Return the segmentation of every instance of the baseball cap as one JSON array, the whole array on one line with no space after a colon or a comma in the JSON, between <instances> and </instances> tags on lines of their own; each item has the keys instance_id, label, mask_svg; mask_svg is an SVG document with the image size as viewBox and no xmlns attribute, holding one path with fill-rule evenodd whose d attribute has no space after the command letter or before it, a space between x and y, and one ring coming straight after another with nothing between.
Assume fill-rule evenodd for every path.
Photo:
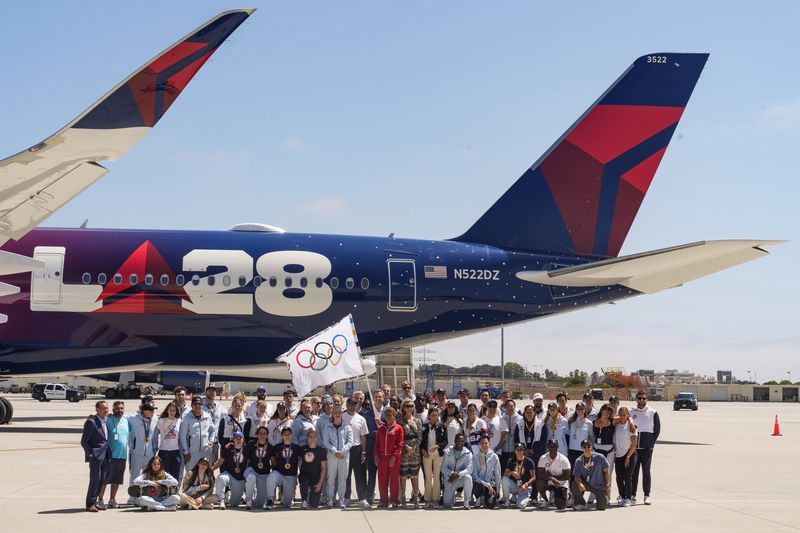
<instances>
[{"instance_id":1,"label":"baseball cap","mask_svg":"<svg viewBox=\"0 0 800 533\"><path fill-rule=\"evenodd\" d=\"M525 448L525 444L521 442L517 442L515 446L515 450L524 450Z\"/></svg>"},{"instance_id":2,"label":"baseball cap","mask_svg":"<svg viewBox=\"0 0 800 533\"><path fill-rule=\"evenodd\" d=\"M193 396L191 400L191 405L193 405L197 404L202 405L203 401L201 397L196 395L197 396Z\"/></svg>"},{"instance_id":3,"label":"baseball cap","mask_svg":"<svg viewBox=\"0 0 800 533\"><path fill-rule=\"evenodd\" d=\"M259 386L256 390L256 392L266 392L267 390L265 386Z\"/></svg>"},{"instance_id":4,"label":"baseball cap","mask_svg":"<svg viewBox=\"0 0 800 533\"><path fill-rule=\"evenodd\" d=\"M239 431L235 431L233 434L233 437L234 439L239 438L243 438L244 436L243 432Z\"/></svg>"},{"instance_id":5,"label":"baseball cap","mask_svg":"<svg viewBox=\"0 0 800 533\"><path fill-rule=\"evenodd\" d=\"M356 399L352 397L351 397L346 400L347 405L355 405L358 403Z\"/></svg>"},{"instance_id":6,"label":"baseball cap","mask_svg":"<svg viewBox=\"0 0 800 533\"><path fill-rule=\"evenodd\" d=\"M285 402L281 401L280 401L276 403L276 408L285 408L286 406Z\"/></svg>"},{"instance_id":7,"label":"baseball cap","mask_svg":"<svg viewBox=\"0 0 800 533\"><path fill-rule=\"evenodd\" d=\"M458 395L469 395L469 391L467 389L463 388L459 390Z\"/></svg>"},{"instance_id":8,"label":"baseball cap","mask_svg":"<svg viewBox=\"0 0 800 533\"><path fill-rule=\"evenodd\" d=\"M498 403L496 400L492 399L491 399L486 403L487 407L497 407Z\"/></svg>"},{"instance_id":9,"label":"baseball cap","mask_svg":"<svg viewBox=\"0 0 800 533\"><path fill-rule=\"evenodd\" d=\"M533 399L534 401L538 400L542 400L544 399L542 394L540 393L536 393L533 395Z\"/></svg>"},{"instance_id":10,"label":"baseball cap","mask_svg":"<svg viewBox=\"0 0 800 533\"><path fill-rule=\"evenodd\" d=\"M608 399L609 402L614 401L619 401L619 400L618 396L614 395L611 395Z\"/></svg>"},{"instance_id":11,"label":"baseball cap","mask_svg":"<svg viewBox=\"0 0 800 533\"><path fill-rule=\"evenodd\" d=\"M583 402L578 402L576 405L575 409L577 410L580 409L586 409L586 404Z\"/></svg>"},{"instance_id":12,"label":"baseball cap","mask_svg":"<svg viewBox=\"0 0 800 533\"><path fill-rule=\"evenodd\" d=\"M444 394L447 392L442 388L440 388L435 391L435 392L437 395L440 394Z\"/></svg>"},{"instance_id":13,"label":"baseball cap","mask_svg":"<svg viewBox=\"0 0 800 533\"><path fill-rule=\"evenodd\" d=\"M552 445L559 446L558 440L550 438L552 439L548 439L547 444L548 447Z\"/></svg>"},{"instance_id":14,"label":"baseball cap","mask_svg":"<svg viewBox=\"0 0 800 533\"><path fill-rule=\"evenodd\" d=\"M140 406L140 410L143 411L152 411L156 410L156 406L150 403L145 403Z\"/></svg>"}]
</instances>

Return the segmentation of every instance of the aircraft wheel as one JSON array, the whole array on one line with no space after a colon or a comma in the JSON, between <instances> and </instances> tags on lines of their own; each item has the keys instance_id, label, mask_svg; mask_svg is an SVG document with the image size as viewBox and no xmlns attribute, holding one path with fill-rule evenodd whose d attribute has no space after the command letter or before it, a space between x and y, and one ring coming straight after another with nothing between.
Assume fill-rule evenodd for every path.
<instances>
[{"instance_id":1,"label":"aircraft wheel","mask_svg":"<svg viewBox=\"0 0 800 533\"><path fill-rule=\"evenodd\" d=\"M7 411L5 401L0 401L0 423L4 423L5 417L6 419Z\"/></svg>"},{"instance_id":2,"label":"aircraft wheel","mask_svg":"<svg viewBox=\"0 0 800 533\"><path fill-rule=\"evenodd\" d=\"M5 417L0 421L0 425L10 423L13 416L13 406L9 400L3 397L0 397L0 401L4 406L6 410Z\"/></svg>"}]
</instances>

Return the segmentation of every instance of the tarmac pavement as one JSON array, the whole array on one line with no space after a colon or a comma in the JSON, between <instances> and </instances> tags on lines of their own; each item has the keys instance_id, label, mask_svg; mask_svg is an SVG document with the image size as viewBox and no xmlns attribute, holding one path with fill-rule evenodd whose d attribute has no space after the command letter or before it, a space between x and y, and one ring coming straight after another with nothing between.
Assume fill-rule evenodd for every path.
<instances>
[{"instance_id":1,"label":"tarmac pavement","mask_svg":"<svg viewBox=\"0 0 800 533\"><path fill-rule=\"evenodd\" d=\"M520 531L533 529L575 531L678 531L682 533L701 531L779 532L800 530L800 497L796 480L800 479L800 403L702 403L699 410L674 412L670 402L653 402L662 420L662 434L653 456L653 506L643 506L640 486L639 503L629 508L610 507L607 511L548 511L507 509L451 510L299 510L247 511L240 509L149 514L127 507L94 514L85 512L83 505L89 473L79 444L82 425L87 415L93 412L94 397L76 404L60 401L42 403L20 395L6 395L14 403L15 415L11 426L0 426L0 532L76 531L94 527L116 531L148 531L155 527L160 531L224 531L232 528L265 528L287 532L364 533L435 531ZM771 437L775 413L779 415L783 437ZM138 401L126 401L127 414L132 414ZM120 501L128 500L124 489L120 487ZM161 408L167 403L167 398L156 400ZM616 484L611 499L616 501Z\"/></svg>"}]
</instances>

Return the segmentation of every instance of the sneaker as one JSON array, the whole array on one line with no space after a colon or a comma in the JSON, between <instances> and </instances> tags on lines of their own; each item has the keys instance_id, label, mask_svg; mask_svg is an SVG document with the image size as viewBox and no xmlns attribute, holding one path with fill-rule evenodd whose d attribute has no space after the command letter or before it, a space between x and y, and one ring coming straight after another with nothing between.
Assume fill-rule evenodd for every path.
<instances>
[{"instance_id":1,"label":"sneaker","mask_svg":"<svg viewBox=\"0 0 800 533\"><path fill-rule=\"evenodd\" d=\"M127 505L132 506L138 506L138 503L137 498L131 497L127 500Z\"/></svg>"},{"instance_id":2,"label":"sneaker","mask_svg":"<svg viewBox=\"0 0 800 533\"><path fill-rule=\"evenodd\" d=\"M549 504L547 501L543 501L538 504L538 508L541 510L547 510L549 506Z\"/></svg>"},{"instance_id":3,"label":"sneaker","mask_svg":"<svg viewBox=\"0 0 800 533\"><path fill-rule=\"evenodd\" d=\"M630 507L632 504L632 500L628 499L623 499L622 502L621 506L624 507Z\"/></svg>"},{"instance_id":4,"label":"sneaker","mask_svg":"<svg viewBox=\"0 0 800 533\"><path fill-rule=\"evenodd\" d=\"M651 505L652 503L651 497L648 495L649 496L645 496L644 500L644 504L647 505Z\"/></svg>"},{"instance_id":5,"label":"sneaker","mask_svg":"<svg viewBox=\"0 0 800 533\"><path fill-rule=\"evenodd\" d=\"M253 507L251 502L246 502L245 506L246 510L252 510Z\"/></svg>"},{"instance_id":6,"label":"sneaker","mask_svg":"<svg viewBox=\"0 0 800 533\"><path fill-rule=\"evenodd\" d=\"M636 502L637 500L635 496L634 495L631 499L630 497L630 502L632 505L637 503Z\"/></svg>"},{"instance_id":7,"label":"sneaker","mask_svg":"<svg viewBox=\"0 0 800 533\"><path fill-rule=\"evenodd\" d=\"M472 509L469 503L467 502L465 502L463 508L463 509L467 511Z\"/></svg>"},{"instance_id":8,"label":"sneaker","mask_svg":"<svg viewBox=\"0 0 800 533\"><path fill-rule=\"evenodd\" d=\"M371 508L371 504L366 500L361 500L359 503L359 504L362 509L367 509Z\"/></svg>"},{"instance_id":9,"label":"sneaker","mask_svg":"<svg viewBox=\"0 0 800 533\"><path fill-rule=\"evenodd\" d=\"M510 505L509 501L503 501L501 505L503 507L501 508L506 508L506 509L510 507Z\"/></svg>"},{"instance_id":10,"label":"sneaker","mask_svg":"<svg viewBox=\"0 0 800 533\"><path fill-rule=\"evenodd\" d=\"M274 502L271 500L267 500L264 505L264 509L267 510L272 510L274 505Z\"/></svg>"},{"instance_id":11,"label":"sneaker","mask_svg":"<svg viewBox=\"0 0 800 533\"><path fill-rule=\"evenodd\" d=\"M105 501L101 498L98 498L96 504L95 504L98 508L105 507L104 502Z\"/></svg>"},{"instance_id":12,"label":"sneaker","mask_svg":"<svg viewBox=\"0 0 800 533\"><path fill-rule=\"evenodd\" d=\"M108 508L113 509L118 507L118 505L115 499L111 499L108 504Z\"/></svg>"},{"instance_id":13,"label":"sneaker","mask_svg":"<svg viewBox=\"0 0 800 533\"><path fill-rule=\"evenodd\" d=\"M588 498L588 499L587 503L590 504L590 505L595 503L596 499L594 494L592 492Z\"/></svg>"},{"instance_id":14,"label":"sneaker","mask_svg":"<svg viewBox=\"0 0 800 533\"><path fill-rule=\"evenodd\" d=\"M329 500L327 505L329 508L333 508L334 506L334 500L330 499L332 500Z\"/></svg>"},{"instance_id":15,"label":"sneaker","mask_svg":"<svg viewBox=\"0 0 800 533\"><path fill-rule=\"evenodd\" d=\"M166 506L164 510L169 511L177 511L177 506L173 506L175 505L171 506Z\"/></svg>"},{"instance_id":16,"label":"sneaker","mask_svg":"<svg viewBox=\"0 0 800 533\"><path fill-rule=\"evenodd\" d=\"M577 511L581 511L586 510L587 506L585 505L580 504L576 504L573 506L573 510Z\"/></svg>"},{"instance_id":17,"label":"sneaker","mask_svg":"<svg viewBox=\"0 0 800 533\"><path fill-rule=\"evenodd\" d=\"M220 501L219 506L219 510L226 510L226 506L224 501Z\"/></svg>"},{"instance_id":18,"label":"sneaker","mask_svg":"<svg viewBox=\"0 0 800 533\"><path fill-rule=\"evenodd\" d=\"M347 507L345 500L341 500L340 504L340 508L342 509L346 509Z\"/></svg>"},{"instance_id":19,"label":"sneaker","mask_svg":"<svg viewBox=\"0 0 800 533\"><path fill-rule=\"evenodd\" d=\"M307 501L303 500L301 504L301 508L304 510L307 510L309 507L309 505Z\"/></svg>"},{"instance_id":20,"label":"sneaker","mask_svg":"<svg viewBox=\"0 0 800 533\"><path fill-rule=\"evenodd\" d=\"M347 506L349 506L351 502L350 498L344 498L342 505Z\"/></svg>"},{"instance_id":21,"label":"sneaker","mask_svg":"<svg viewBox=\"0 0 800 533\"><path fill-rule=\"evenodd\" d=\"M149 510L150 509L146 506L142 506L141 505L140 510L144 512L148 512Z\"/></svg>"}]
</instances>

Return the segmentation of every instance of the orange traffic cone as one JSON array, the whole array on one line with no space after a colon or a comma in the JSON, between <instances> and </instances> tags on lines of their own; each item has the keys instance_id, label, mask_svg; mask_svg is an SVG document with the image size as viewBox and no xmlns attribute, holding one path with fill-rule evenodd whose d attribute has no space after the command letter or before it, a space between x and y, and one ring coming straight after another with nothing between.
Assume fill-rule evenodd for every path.
<instances>
[{"instance_id":1,"label":"orange traffic cone","mask_svg":"<svg viewBox=\"0 0 800 533\"><path fill-rule=\"evenodd\" d=\"M774 427L773 432L771 436L782 436L781 431L780 433L780 428L778 420L778 416L776 413L775 418Z\"/></svg>"}]
</instances>

